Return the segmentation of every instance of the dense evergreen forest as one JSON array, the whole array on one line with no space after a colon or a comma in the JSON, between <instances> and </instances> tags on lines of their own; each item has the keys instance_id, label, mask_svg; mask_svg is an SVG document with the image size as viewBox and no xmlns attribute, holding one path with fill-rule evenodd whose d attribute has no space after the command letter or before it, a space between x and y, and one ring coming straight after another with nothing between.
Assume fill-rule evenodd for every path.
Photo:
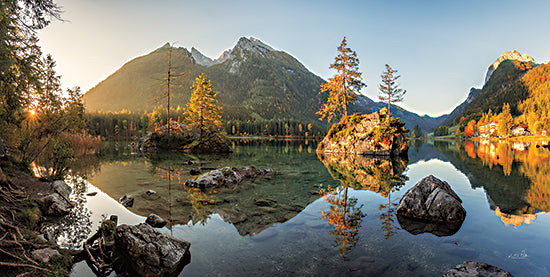
<instances>
[{"instance_id":1,"label":"dense evergreen forest","mask_svg":"<svg viewBox=\"0 0 550 277\"><path fill-rule=\"evenodd\" d=\"M132 140L145 135L148 131L153 131L157 126L167 122L167 111L165 107L160 106L152 112L144 112L140 113L127 111L117 112L87 112L85 116L87 124L87 132L94 136L100 136L104 139L111 140ZM259 118L252 120L247 120L229 117L224 123L224 130L230 136L289 136L312 137L321 137L325 135L328 129L327 125L320 123L316 123L304 122L292 119L277 119L267 120ZM185 109L179 107L170 111L170 118L179 122L184 121L184 117Z\"/></svg>"}]
</instances>

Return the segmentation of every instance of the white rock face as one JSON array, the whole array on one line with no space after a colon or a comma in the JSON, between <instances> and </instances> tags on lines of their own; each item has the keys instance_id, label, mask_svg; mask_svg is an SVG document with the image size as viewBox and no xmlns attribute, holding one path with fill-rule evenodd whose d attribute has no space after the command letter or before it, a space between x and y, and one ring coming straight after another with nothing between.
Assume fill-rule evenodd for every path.
<instances>
[{"instance_id":1,"label":"white rock face","mask_svg":"<svg viewBox=\"0 0 550 277\"><path fill-rule=\"evenodd\" d=\"M196 49L193 46L191 49L191 55L197 64L208 67L213 65L216 63L210 58L205 56Z\"/></svg>"},{"instance_id":2,"label":"white rock face","mask_svg":"<svg viewBox=\"0 0 550 277\"><path fill-rule=\"evenodd\" d=\"M241 37L235 47L232 49L227 50L222 53L218 59L212 60L211 58L207 57L201 53L196 49L193 46L191 50L191 55L197 64L208 67L214 65L222 63L228 60L233 60L230 70L231 73L236 73L242 61L235 61L235 58L240 57L246 60L246 53L249 52L253 53L258 54L264 57L268 57L269 53L276 50L264 43L257 39L251 37L249 38Z\"/></svg>"},{"instance_id":3,"label":"white rock face","mask_svg":"<svg viewBox=\"0 0 550 277\"><path fill-rule=\"evenodd\" d=\"M494 63L489 66L486 76L485 81L486 84L493 73L503 61L508 60L517 60L523 62L529 62L534 65L537 65L536 61L530 56L526 54L521 54L516 50L514 50L510 52L504 51Z\"/></svg>"}]
</instances>

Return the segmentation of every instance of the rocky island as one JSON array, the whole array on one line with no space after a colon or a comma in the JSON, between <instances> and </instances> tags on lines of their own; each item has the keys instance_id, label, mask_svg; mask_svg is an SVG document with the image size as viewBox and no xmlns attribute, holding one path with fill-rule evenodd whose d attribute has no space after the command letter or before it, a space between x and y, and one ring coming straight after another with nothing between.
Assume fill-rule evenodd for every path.
<instances>
[{"instance_id":1,"label":"rocky island","mask_svg":"<svg viewBox=\"0 0 550 277\"><path fill-rule=\"evenodd\" d=\"M408 152L408 140L404 134L408 132L403 123L389 114L387 108L382 108L380 111L369 114L363 114L357 113L350 116L343 117L340 122L333 125L326 136L318 145L317 152L332 153L341 153L382 156L399 156L406 157Z\"/></svg>"}]
</instances>

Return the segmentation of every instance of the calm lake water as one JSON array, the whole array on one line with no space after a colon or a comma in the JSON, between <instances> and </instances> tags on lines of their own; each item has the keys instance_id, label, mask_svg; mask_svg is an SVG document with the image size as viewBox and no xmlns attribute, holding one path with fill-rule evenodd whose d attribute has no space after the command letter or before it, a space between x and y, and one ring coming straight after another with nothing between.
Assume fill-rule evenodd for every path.
<instances>
[{"instance_id":1,"label":"calm lake water","mask_svg":"<svg viewBox=\"0 0 550 277\"><path fill-rule=\"evenodd\" d=\"M75 166L75 173L87 176L87 182L76 182L79 215L91 215L72 219L73 226L59 232L59 239L69 246L78 246L98 225L102 215L118 214L120 223L137 224L152 212L170 221L170 225L159 230L191 242L191 261L180 274L184 276L440 276L453 267L467 260L486 262L511 272L515 276L550 276L550 151L541 147L519 145L463 142L411 142L408 161L346 156L319 156L315 153L316 143L311 141L233 141L233 155L169 155L145 157L133 153L122 143L108 145L98 158L91 158ZM420 180L430 174L448 182L462 199L468 215L461 226L428 226L398 218L395 213L397 203L404 193ZM226 166L251 166L274 169L276 173L256 178L231 189L203 192L186 188L183 183L191 177L188 171L195 167L218 168ZM73 267L72 276L95 276L84 261ZM135 201L133 208L124 208L115 200L126 194L134 195ZM146 190L155 190L156 194L148 196ZM94 196L85 196L90 192L99 192Z\"/></svg>"}]
</instances>

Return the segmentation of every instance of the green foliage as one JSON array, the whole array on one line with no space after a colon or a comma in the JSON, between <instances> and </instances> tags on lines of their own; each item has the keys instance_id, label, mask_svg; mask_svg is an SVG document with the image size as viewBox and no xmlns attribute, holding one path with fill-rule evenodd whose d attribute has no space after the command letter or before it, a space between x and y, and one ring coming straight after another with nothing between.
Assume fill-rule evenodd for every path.
<instances>
[{"instance_id":1,"label":"green foliage","mask_svg":"<svg viewBox=\"0 0 550 277\"><path fill-rule=\"evenodd\" d=\"M42 214L38 206L33 202L33 204L28 208L22 211L21 210L20 216L27 227L28 228L32 230L36 228Z\"/></svg>"},{"instance_id":2,"label":"green foliage","mask_svg":"<svg viewBox=\"0 0 550 277\"><path fill-rule=\"evenodd\" d=\"M449 135L449 127L445 126L437 126L433 131L433 135L436 137L441 136L445 136Z\"/></svg>"},{"instance_id":3,"label":"green foliage","mask_svg":"<svg viewBox=\"0 0 550 277\"><path fill-rule=\"evenodd\" d=\"M413 129L410 134L410 137L413 138L421 138L424 134L422 130L419 125L415 125Z\"/></svg>"},{"instance_id":4,"label":"green foliage","mask_svg":"<svg viewBox=\"0 0 550 277\"><path fill-rule=\"evenodd\" d=\"M375 129L368 135L376 142L381 142L385 140L390 138L393 134L401 134L408 133L408 131L405 127L404 128L405 124L397 118L390 116L385 119L381 121L379 126Z\"/></svg>"}]
</instances>

